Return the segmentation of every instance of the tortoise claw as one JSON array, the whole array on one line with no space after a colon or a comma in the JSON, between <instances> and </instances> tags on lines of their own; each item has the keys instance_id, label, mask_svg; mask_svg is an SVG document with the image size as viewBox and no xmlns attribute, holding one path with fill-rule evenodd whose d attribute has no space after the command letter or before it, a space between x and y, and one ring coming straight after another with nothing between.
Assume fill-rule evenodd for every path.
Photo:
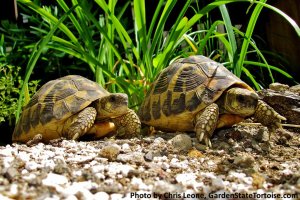
<instances>
[{"instance_id":1,"label":"tortoise claw","mask_svg":"<svg viewBox=\"0 0 300 200\"><path fill-rule=\"evenodd\" d=\"M211 142L209 138L205 138L205 142L206 146L208 146L210 149L212 146Z\"/></svg>"},{"instance_id":2,"label":"tortoise claw","mask_svg":"<svg viewBox=\"0 0 300 200\"><path fill-rule=\"evenodd\" d=\"M79 133L75 133L72 138L72 140L77 140L80 136L80 134Z\"/></svg>"},{"instance_id":3,"label":"tortoise claw","mask_svg":"<svg viewBox=\"0 0 300 200\"><path fill-rule=\"evenodd\" d=\"M202 141L204 136L204 132L203 131L200 135L199 139L200 143Z\"/></svg>"},{"instance_id":4,"label":"tortoise claw","mask_svg":"<svg viewBox=\"0 0 300 200\"><path fill-rule=\"evenodd\" d=\"M259 99L258 104L256 110L254 114L254 118L263 125L268 127L268 128L272 130L278 128L282 128L281 122L282 120L286 120L286 118L282 116L278 113L270 106L264 102L260 100Z\"/></svg>"},{"instance_id":5,"label":"tortoise claw","mask_svg":"<svg viewBox=\"0 0 300 200\"><path fill-rule=\"evenodd\" d=\"M204 141L207 146L211 147L210 137L211 137L216 127L218 120L219 113L219 109L217 104L214 103L206 107L204 111L196 115L195 120L195 128L194 128L198 139L200 143L201 142Z\"/></svg>"}]
</instances>

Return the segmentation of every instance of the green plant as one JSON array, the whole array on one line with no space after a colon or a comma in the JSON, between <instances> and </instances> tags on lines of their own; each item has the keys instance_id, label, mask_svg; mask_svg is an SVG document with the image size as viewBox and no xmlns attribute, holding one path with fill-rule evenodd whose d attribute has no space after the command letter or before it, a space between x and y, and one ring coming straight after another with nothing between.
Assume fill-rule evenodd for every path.
<instances>
[{"instance_id":1,"label":"green plant","mask_svg":"<svg viewBox=\"0 0 300 200\"><path fill-rule=\"evenodd\" d=\"M18 104L18 100L20 92L21 86L23 84L23 80L22 80L20 75L19 74L21 68L9 65L2 64L1 66L0 64L0 123L6 121L8 121L11 126L14 122L15 118ZM30 96L35 93L36 89L38 85L38 81L30 81L29 83L28 92Z\"/></svg>"}]
</instances>

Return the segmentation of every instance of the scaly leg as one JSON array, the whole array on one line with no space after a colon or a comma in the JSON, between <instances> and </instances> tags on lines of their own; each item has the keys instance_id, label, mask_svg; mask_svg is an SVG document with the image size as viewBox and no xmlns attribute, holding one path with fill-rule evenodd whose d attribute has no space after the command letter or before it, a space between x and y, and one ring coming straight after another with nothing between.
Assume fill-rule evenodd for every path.
<instances>
[{"instance_id":1,"label":"scaly leg","mask_svg":"<svg viewBox=\"0 0 300 200\"><path fill-rule=\"evenodd\" d=\"M62 136L66 137L68 139L76 140L83 135L88 132L88 131L94 124L96 117L97 113L95 108L91 107L87 107L77 114L71 116L65 123L63 130Z\"/></svg>"},{"instance_id":2,"label":"scaly leg","mask_svg":"<svg viewBox=\"0 0 300 200\"><path fill-rule=\"evenodd\" d=\"M270 106L264 102L260 100L259 101L254 114L254 118L263 125L267 127L272 132L274 132L276 128L282 128L281 121L282 120L286 120L286 118L282 116L278 113Z\"/></svg>"},{"instance_id":3,"label":"scaly leg","mask_svg":"<svg viewBox=\"0 0 300 200\"><path fill-rule=\"evenodd\" d=\"M125 114L119 117L113 118L112 121L115 124L117 132L116 136L122 138L131 138L139 135L140 133L141 127L141 123L138 116L137 115L133 110L129 109L128 108L128 112Z\"/></svg>"},{"instance_id":4,"label":"scaly leg","mask_svg":"<svg viewBox=\"0 0 300 200\"><path fill-rule=\"evenodd\" d=\"M194 129L196 133L196 135L200 143L203 139L205 143L205 144L210 147L212 146L211 143L210 139L216 127L218 121L219 113L219 109L217 104L213 103L205 108L203 112L199 113L196 115L194 123L195 123Z\"/></svg>"}]
</instances>

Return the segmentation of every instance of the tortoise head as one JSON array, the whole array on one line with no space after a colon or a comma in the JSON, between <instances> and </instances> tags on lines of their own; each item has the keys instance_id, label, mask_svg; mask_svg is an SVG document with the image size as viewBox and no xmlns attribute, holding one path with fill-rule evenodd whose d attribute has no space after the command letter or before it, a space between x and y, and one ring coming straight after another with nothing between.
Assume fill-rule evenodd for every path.
<instances>
[{"instance_id":1,"label":"tortoise head","mask_svg":"<svg viewBox=\"0 0 300 200\"><path fill-rule=\"evenodd\" d=\"M114 118L123 115L128 112L128 97L126 94L122 93L113 93L106 96L99 98L95 103L95 107L97 111L97 119Z\"/></svg>"},{"instance_id":2,"label":"tortoise head","mask_svg":"<svg viewBox=\"0 0 300 200\"><path fill-rule=\"evenodd\" d=\"M247 89L235 87L231 88L225 92L224 100L223 104L225 111L225 112L238 115L245 117L254 114L255 110L257 106L259 97L258 96L255 92Z\"/></svg>"}]
</instances>

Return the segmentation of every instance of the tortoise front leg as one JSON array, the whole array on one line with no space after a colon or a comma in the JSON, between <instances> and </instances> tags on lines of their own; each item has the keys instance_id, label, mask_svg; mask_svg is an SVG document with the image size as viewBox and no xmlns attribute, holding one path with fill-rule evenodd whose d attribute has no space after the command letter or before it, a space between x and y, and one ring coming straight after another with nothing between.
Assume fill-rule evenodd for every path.
<instances>
[{"instance_id":1,"label":"tortoise front leg","mask_svg":"<svg viewBox=\"0 0 300 200\"><path fill-rule=\"evenodd\" d=\"M97 113L95 108L91 107L87 107L80 112L74 115L73 115L65 122L64 127L62 132L62 136L67 138L68 139L76 140L83 135L88 132L88 131L94 124L96 117Z\"/></svg>"},{"instance_id":2,"label":"tortoise front leg","mask_svg":"<svg viewBox=\"0 0 300 200\"><path fill-rule=\"evenodd\" d=\"M216 127L218 120L219 113L219 109L217 104L213 103L205 108L204 111L197 114L194 120L194 125L195 123L194 129L196 133L196 136L200 143L203 139L205 143L205 144L210 147L212 146L211 143L210 139Z\"/></svg>"},{"instance_id":3,"label":"tortoise front leg","mask_svg":"<svg viewBox=\"0 0 300 200\"><path fill-rule=\"evenodd\" d=\"M133 110L129 109L128 108L128 112L125 114L119 117L113 118L112 121L116 127L117 134L116 135L117 137L124 138L131 138L139 135L140 133L141 127L141 123L138 116L137 115Z\"/></svg>"},{"instance_id":4,"label":"tortoise front leg","mask_svg":"<svg viewBox=\"0 0 300 200\"><path fill-rule=\"evenodd\" d=\"M286 118L282 116L278 113L270 106L264 102L260 100L259 100L257 105L256 110L254 114L254 118L263 125L267 127L272 133L277 128L282 128L281 121L282 120L286 120Z\"/></svg>"}]
</instances>

